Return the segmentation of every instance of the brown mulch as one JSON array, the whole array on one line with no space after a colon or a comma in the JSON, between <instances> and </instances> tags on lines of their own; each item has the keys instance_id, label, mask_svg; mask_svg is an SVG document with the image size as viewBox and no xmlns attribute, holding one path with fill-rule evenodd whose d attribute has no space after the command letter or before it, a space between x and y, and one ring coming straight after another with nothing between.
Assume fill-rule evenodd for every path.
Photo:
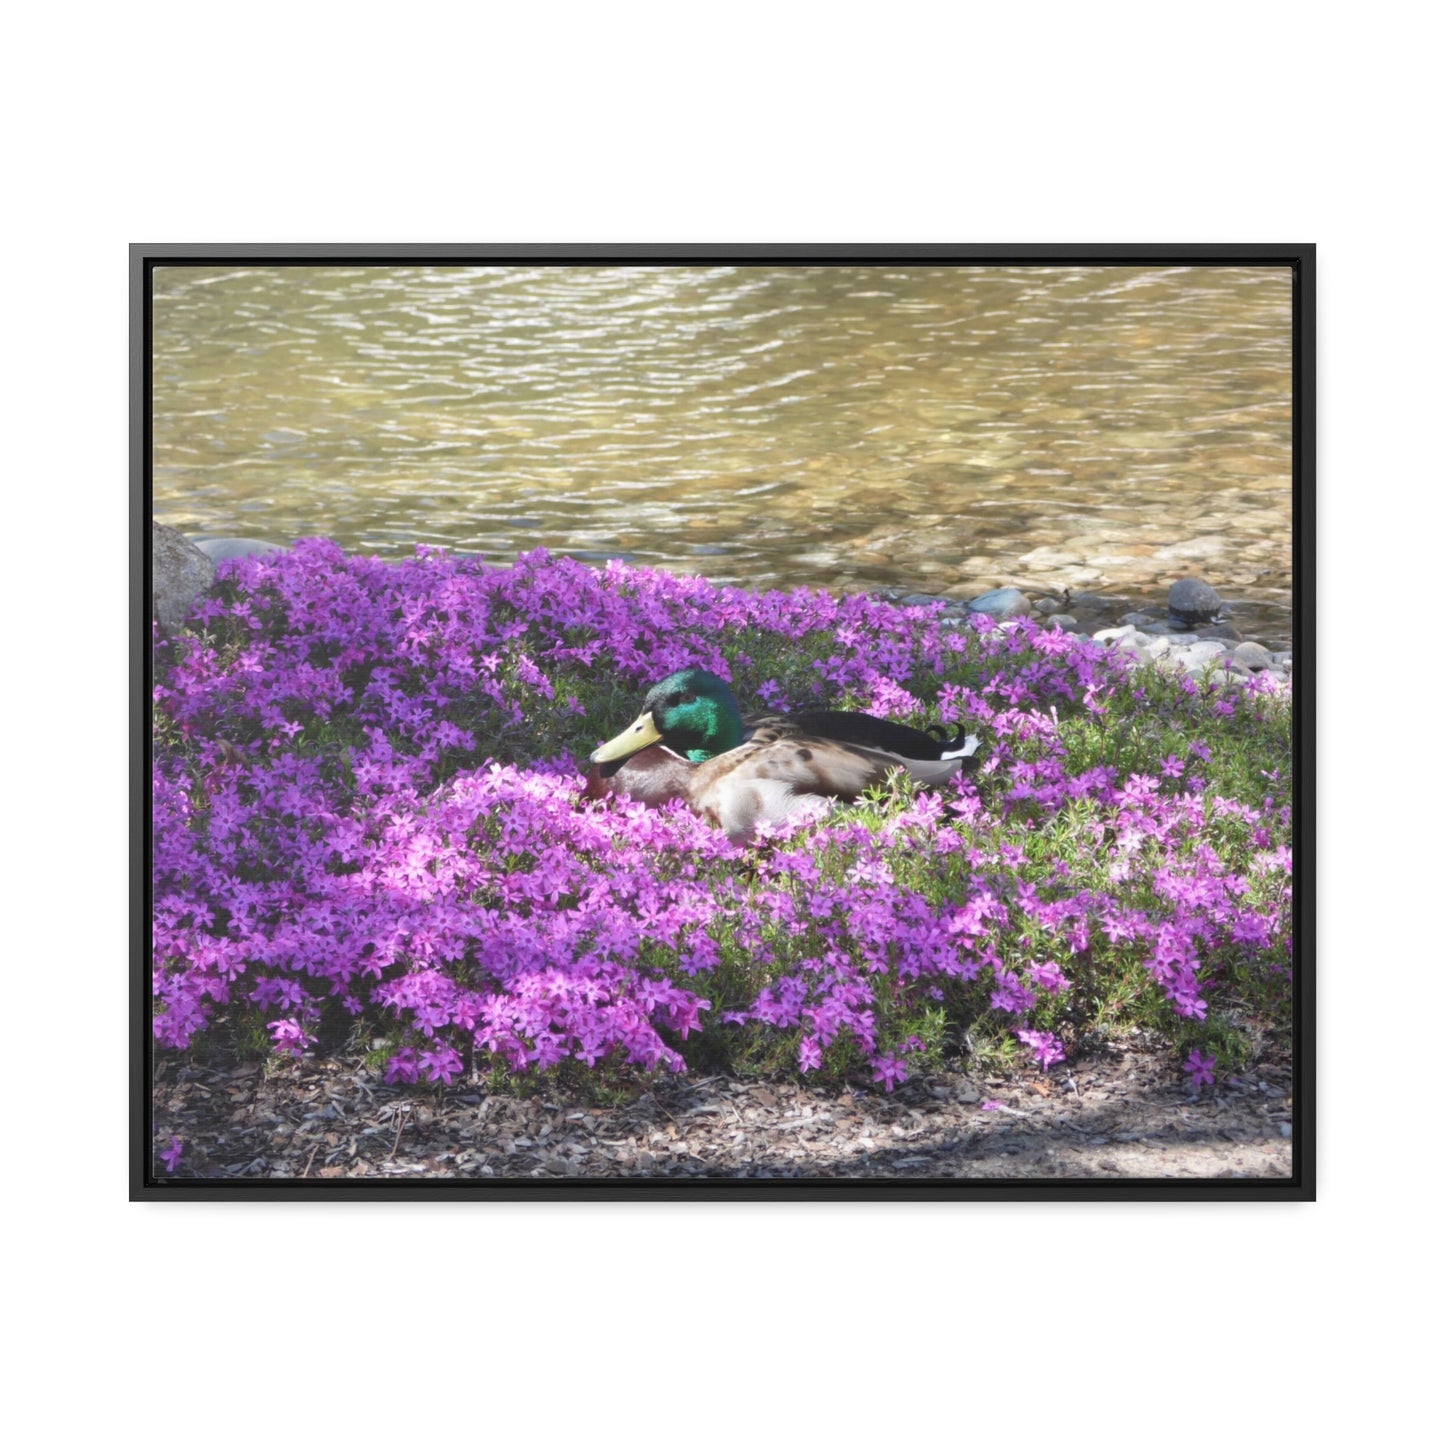
<instances>
[{"instance_id":1,"label":"brown mulch","mask_svg":"<svg viewBox=\"0 0 1445 1445\"><path fill-rule=\"evenodd\" d=\"M537 1179L956 1179L960 1180L1241 1178L1287 1180L1291 1172L1292 1096L1288 1047L1274 1040L1249 1072L1200 1091L1182 1080L1175 1055L1141 1041L1107 1048L1069 1066L1003 1078L956 1072L909 1082L893 1092L810 1086L806 1080L757 1082L687 1075L643 1081L635 1098L610 1106L582 1103L544 1082L530 1097L487 1093L475 1083L440 1089L387 1087L357 1059L328 1057L273 1063L220 1060L209 1066L165 1058L157 1067L154 1098L156 1150L178 1135L185 1144L173 1177L216 1181L379 1178L489 1180L523 1177Z\"/></svg>"}]
</instances>

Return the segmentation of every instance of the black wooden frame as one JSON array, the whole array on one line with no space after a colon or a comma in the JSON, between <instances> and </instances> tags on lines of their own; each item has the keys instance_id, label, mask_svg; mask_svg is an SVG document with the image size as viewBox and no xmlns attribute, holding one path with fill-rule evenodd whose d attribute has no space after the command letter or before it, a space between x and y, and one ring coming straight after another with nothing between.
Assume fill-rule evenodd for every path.
<instances>
[{"instance_id":1,"label":"black wooden frame","mask_svg":"<svg viewBox=\"0 0 1445 1445\"><path fill-rule=\"evenodd\" d=\"M957 1199L1312 1200L1316 1198L1315 677L1316 427L1315 246L1311 244L675 245L439 245L137 244L130 249L130 600L131 612L130 1199L143 1200L406 1198L411 1199ZM736 264L853 263L1100 265L1263 265L1289 267L1293 275L1293 522L1295 963L1293 1175L1289 1180L822 1180L444 1180L214 1181L156 1174L151 1151L152 1077L149 939L152 902L150 870L151 320L151 276L156 265L455 264L459 263Z\"/></svg>"}]
</instances>

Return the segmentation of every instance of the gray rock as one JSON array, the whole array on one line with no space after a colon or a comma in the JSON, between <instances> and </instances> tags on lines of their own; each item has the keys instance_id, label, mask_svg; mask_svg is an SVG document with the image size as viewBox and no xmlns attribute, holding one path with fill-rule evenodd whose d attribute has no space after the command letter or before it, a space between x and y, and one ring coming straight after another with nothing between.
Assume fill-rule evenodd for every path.
<instances>
[{"instance_id":1,"label":"gray rock","mask_svg":"<svg viewBox=\"0 0 1445 1445\"><path fill-rule=\"evenodd\" d=\"M215 562L251 555L262 555L287 549L277 544L259 540L235 538L204 538L195 540L193 545Z\"/></svg>"},{"instance_id":2,"label":"gray rock","mask_svg":"<svg viewBox=\"0 0 1445 1445\"><path fill-rule=\"evenodd\" d=\"M1158 623L1160 619L1157 614L1143 611L1132 611L1125 614L1120 618L1120 622L1141 626Z\"/></svg>"},{"instance_id":3,"label":"gray rock","mask_svg":"<svg viewBox=\"0 0 1445 1445\"><path fill-rule=\"evenodd\" d=\"M1133 625L1102 629L1093 634L1093 640L1106 645L1112 642L1127 642L1131 641L1142 645L1144 639Z\"/></svg>"},{"instance_id":4,"label":"gray rock","mask_svg":"<svg viewBox=\"0 0 1445 1445\"><path fill-rule=\"evenodd\" d=\"M208 590L215 580L216 563L177 531L153 521L152 540L153 551L152 570L153 614L165 635L172 636L179 630L197 598Z\"/></svg>"},{"instance_id":5,"label":"gray rock","mask_svg":"<svg viewBox=\"0 0 1445 1445\"><path fill-rule=\"evenodd\" d=\"M1170 613L1186 624L1211 622L1217 617L1223 604L1217 592L1208 584L1198 578L1186 577L1175 582L1169 591L1168 602Z\"/></svg>"},{"instance_id":6,"label":"gray rock","mask_svg":"<svg viewBox=\"0 0 1445 1445\"><path fill-rule=\"evenodd\" d=\"M1197 634L1200 639L1213 638L1236 642L1244 640L1242 634L1234 627L1226 623L1215 623L1208 626L1200 627Z\"/></svg>"},{"instance_id":7,"label":"gray rock","mask_svg":"<svg viewBox=\"0 0 1445 1445\"><path fill-rule=\"evenodd\" d=\"M1193 675L1212 664L1217 668L1218 664L1217 659L1227 650L1224 643L1219 641L1198 641L1176 651L1172 651L1168 659L1169 665L1188 671Z\"/></svg>"},{"instance_id":8,"label":"gray rock","mask_svg":"<svg viewBox=\"0 0 1445 1445\"><path fill-rule=\"evenodd\" d=\"M1055 613L1049 619L1049 625L1052 629L1073 632L1078 631L1080 626L1077 619L1068 613Z\"/></svg>"},{"instance_id":9,"label":"gray rock","mask_svg":"<svg viewBox=\"0 0 1445 1445\"><path fill-rule=\"evenodd\" d=\"M1248 641L1238 644L1232 655L1235 663L1253 670L1258 670L1269 666L1271 659L1270 652L1257 642Z\"/></svg>"},{"instance_id":10,"label":"gray rock","mask_svg":"<svg viewBox=\"0 0 1445 1445\"><path fill-rule=\"evenodd\" d=\"M943 603L946 599L928 594L915 593L903 596L899 601L899 605L907 607L923 607Z\"/></svg>"},{"instance_id":11,"label":"gray rock","mask_svg":"<svg viewBox=\"0 0 1445 1445\"><path fill-rule=\"evenodd\" d=\"M967 605L969 611L997 617L1007 617L1029 613L1031 609L1027 598L1018 588L1001 588L987 592L969 601Z\"/></svg>"},{"instance_id":12,"label":"gray rock","mask_svg":"<svg viewBox=\"0 0 1445 1445\"><path fill-rule=\"evenodd\" d=\"M1042 615L1046 616L1061 612L1064 605L1056 599L1049 597L1041 597L1034 600L1033 605L1035 611Z\"/></svg>"}]
</instances>

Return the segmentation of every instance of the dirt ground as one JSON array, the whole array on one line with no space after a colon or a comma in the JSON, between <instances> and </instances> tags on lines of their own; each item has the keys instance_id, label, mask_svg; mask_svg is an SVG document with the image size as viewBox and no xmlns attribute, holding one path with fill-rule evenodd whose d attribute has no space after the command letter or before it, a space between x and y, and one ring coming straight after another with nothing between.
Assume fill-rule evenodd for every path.
<instances>
[{"instance_id":1,"label":"dirt ground","mask_svg":"<svg viewBox=\"0 0 1445 1445\"><path fill-rule=\"evenodd\" d=\"M583 1105L545 1083L529 1098L490 1094L462 1082L446 1090L387 1087L355 1059L319 1058L269 1065L221 1060L208 1067L165 1059L158 1065L154 1108L157 1151L179 1135L184 1145L173 1179L318 1181L365 1178L489 1180L738 1179L832 1180L1241 1179L1289 1180L1292 1167L1292 1092L1289 1053L1274 1042L1249 1072L1200 1090L1183 1080L1173 1055L1142 1042L1109 1047L1077 1063L1005 1078L952 1073L909 1082L892 1092L684 1075L644 1082L635 1098L614 1106Z\"/></svg>"}]
</instances>

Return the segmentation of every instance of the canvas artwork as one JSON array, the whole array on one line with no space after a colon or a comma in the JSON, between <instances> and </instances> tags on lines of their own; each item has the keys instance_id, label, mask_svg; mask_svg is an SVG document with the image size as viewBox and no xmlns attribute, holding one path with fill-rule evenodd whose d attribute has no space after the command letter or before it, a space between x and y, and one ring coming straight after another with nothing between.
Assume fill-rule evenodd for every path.
<instances>
[{"instance_id":1,"label":"canvas artwork","mask_svg":"<svg viewBox=\"0 0 1445 1445\"><path fill-rule=\"evenodd\" d=\"M1313 1198L1311 878L1313 247L172 247L133 247L133 502L138 673L133 1199L517 1196Z\"/></svg>"}]
</instances>

